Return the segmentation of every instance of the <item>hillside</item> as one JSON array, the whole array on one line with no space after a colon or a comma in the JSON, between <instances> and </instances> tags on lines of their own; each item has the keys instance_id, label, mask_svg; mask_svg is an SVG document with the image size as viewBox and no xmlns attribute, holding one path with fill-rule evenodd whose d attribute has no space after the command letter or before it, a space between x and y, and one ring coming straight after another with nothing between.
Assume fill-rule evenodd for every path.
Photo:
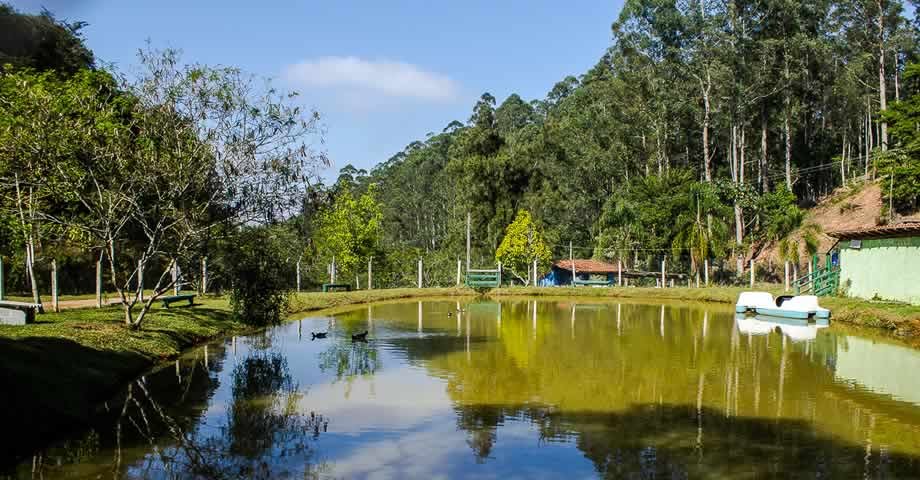
<instances>
[{"instance_id":1,"label":"hillside","mask_svg":"<svg viewBox=\"0 0 920 480\"><path fill-rule=\"evenodd\" d=\"M822 232L819 236L819 252L826 252L833 246L836 240L826 234L830 232L876 226L883 222L882 213L882 198L881 187L878 182L870 182L836 189L834 193L823 199L814 207L808 211L804 224L814 223L819 226ZM778 251L778 245L774 243L766 246L754 259L759 263L765 262L769 265L782 266ZM909 216L899 216L893 221L897 223L908 221L920 221L920 212ZM797 232L791 236L803 246L801 233ZM803 253L801 265L806 265L806 259Z\"/></svg>"}]
</instances>

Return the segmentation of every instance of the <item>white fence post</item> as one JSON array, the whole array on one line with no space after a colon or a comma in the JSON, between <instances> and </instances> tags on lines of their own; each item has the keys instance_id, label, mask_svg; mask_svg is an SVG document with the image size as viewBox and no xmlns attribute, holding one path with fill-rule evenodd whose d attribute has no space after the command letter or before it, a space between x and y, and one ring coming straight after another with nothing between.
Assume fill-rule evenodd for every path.
<instances>
[{"instance_id":1,"label":"white fence post","mask_svg":"<svg viewBox=\"0 0 920 480\"><path fill-rule=\"evenodd\" d=\"M790 288L789 276L790 272L790 263L787 259L784 264L784 291L788 292Z\"/></svg>"},{"instance_id":2,"label":"white fence post","mask_svg":"<svg viewBox=\"0 0 920 480\"><path fill-rule=\"evenodd\" d=\"M422 260L420 257L418 260L418 287L419 289L423 288L423 265Z\"/></svg>"},{"instance_id":3,"label":"white fence post","mask_svg":"<svg viewBox=\"0 0 920 480\"><path fill-rule=\"evenodd\" d=\"M752 258L750 261L750 287L753 288L754 286L755 280L755 276L754 261Z\"/></svg>"},{"instance_id":4,"label":"white fence post","mask_svg":"<svg viewBox=\"0 0 920 480\"><path fill-rule=\"evenodd\" d=\"M52 275L51 279L52 297L52 301L53 311L58 312L59 310L58 280L57 267L56 260L52 259L51 264Z\"/></svg>"},{"instance_id":5,"label":"white fence post","mask_svg":"<svg viewBox=\"0 0 920 480\"><path fill-rule=\"evenodd\" d=\"M96 265L96 304L97 308L102 308L102 255L101 253L97 260Z\"/></svg>"}]
</instances>

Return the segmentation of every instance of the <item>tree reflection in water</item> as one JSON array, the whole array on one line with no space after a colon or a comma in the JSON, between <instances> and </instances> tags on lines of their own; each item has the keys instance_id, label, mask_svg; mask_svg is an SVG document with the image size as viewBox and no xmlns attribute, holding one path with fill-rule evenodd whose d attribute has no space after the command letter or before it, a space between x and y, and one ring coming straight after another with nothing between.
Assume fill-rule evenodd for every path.
<instances>
[{"instance_id":1,"label":"tree reflection in water","mask_svg":"<svg viewBox=\"0 0 920 480\"><path fill-rule=\"evenodd\" d=\"M142 379L129 386L121 414L117 422L115 472L121 471L121 447L122 429L133 428L148 442L152 453L146 456L138 473L145 478L195 478L218 479L249 478L273 478L292 475L315 476L323 469L313 465L310 442L317 439L328 428L328 419L313 412L303 413L297 408L302 396L289 371L287 361L281 354L262 351L257 351L236 366L232 373L232 399L224 421L217 428L218 435L210 434L206 424L195 430L188 429L172 418L151 393ZM162 448L164 434L171 445Z\"/></svg>"},{"instance_id":2,"label":"tree reflection in water","mask_svg":"<svg viewBox=\"0 0 920 480\"><path fill-rule=\"evenodd\" d=\"M354 342L347 340L331 342L330 347L319 354L319 367L322 372L333 372L337 381L358 376L371 376L382 367L378 350L374 341L360 342Z\"/></svg>"}]
</instances>

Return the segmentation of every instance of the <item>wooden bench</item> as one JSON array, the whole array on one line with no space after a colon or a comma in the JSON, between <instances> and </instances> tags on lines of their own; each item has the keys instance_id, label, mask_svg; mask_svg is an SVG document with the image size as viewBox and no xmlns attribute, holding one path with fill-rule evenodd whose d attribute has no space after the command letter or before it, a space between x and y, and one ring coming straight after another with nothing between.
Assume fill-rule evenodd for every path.
<instances>
[{"instance_id":1,"label":"wooden bench","mask_svg":"<svg viewBox=\"0 0 920 480\"><path fill-rule=\"evenodd\" d=\"M166 296L161 298L164 308L169 308L169 304L188 300L189 306L194 305L194 298L197 296L194 294L178 294L180 295Z\"/></svg>"},{"instance_id":2,"label":"wooden bench","mask_svg":"<svg viewBox=\"0 0 920 480\"><path fill-rule=\"evenodd\" d=\"M322 285L322 292L327 292L337 290L351 291L351 284L336 284L328 283Z\"/></svg>"},{"instance_id":3,"label":"wooden bench","mask_svg":"<svg viewBox=\"0 0 920 480\"><path fill-rule=\"evenodd\" d=\"M0 301L0 325L26 325L34 322L35 313L43 311L42 305L24 302L6 301Z\"/></svg>"}]
</instances>

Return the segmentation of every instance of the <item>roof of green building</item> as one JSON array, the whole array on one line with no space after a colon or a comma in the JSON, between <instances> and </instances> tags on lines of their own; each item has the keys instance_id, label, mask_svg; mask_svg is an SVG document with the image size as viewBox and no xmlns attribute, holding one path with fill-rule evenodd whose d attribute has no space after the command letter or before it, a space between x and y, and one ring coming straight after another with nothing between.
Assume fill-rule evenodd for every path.
<instances>
[{"instance_id":1,"label":"roof of green building","mask_svg":"<svg viewBox=\"0 0 920 480\"><path fill-rule=\"evenodd\" d=\"M910 236L920 236L920 222L905 223L857 229L828 232L827 235L842 240L873 238L907 237Z\"/></svg>"}]
</instances>

